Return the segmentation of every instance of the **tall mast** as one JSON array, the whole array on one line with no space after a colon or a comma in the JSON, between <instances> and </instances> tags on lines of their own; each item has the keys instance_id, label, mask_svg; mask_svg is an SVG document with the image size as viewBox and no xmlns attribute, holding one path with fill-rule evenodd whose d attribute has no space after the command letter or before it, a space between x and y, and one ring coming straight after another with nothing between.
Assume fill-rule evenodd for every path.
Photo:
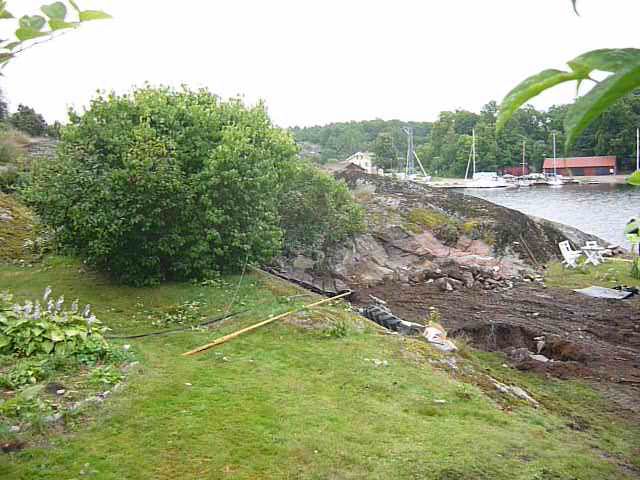
<instances>
[{"instance_id":1,"label":"tall mast","mask_svg":"<svg viewBox=\"0 0 640 480\"><path fill-rule=\"evenodd\" d=\"M523 141L522 158L522 176L525 176L525 147L526 141Z\"/></svg>"},{"instance_id":2,"label":"tall mast","mask_svg":"<svg viewBox=\"0 0 640 480\"><path fill-rule=\"evenodd\" d=\"M414 155L415 155L414 151L413 134L413 128L409 127L404 127L403 130L407 135L408 137L407 145L408 144L405 172L406 175L413 175L415 172Z\"/></svg>"},{"instance_id":3,"label":"tall mast","mask_svg":"<svg viewBox=\"0 0 640 480\"><path fill-rule=\"evenodd\" d=\"M472 129L472 145L473 165L473 177L471 178L475 177L476 171L476 148L475 133L475 129Z\"/></svg>"},{"instance_id":4,"label":"tall mast","mask_svg":"<svg viewBox=\"0 0 640 480\"><path fill-rule=\"evenodd\" d=\"M553 164L554 168L554 176L558 175L557 174L556 161L556 134L554 131L553 136L553 156L554 160Z\"/></svg>"},{"instance_id":5,"label":"tall mast","mask_svg":"<svg viewBox=\"0 0 640 480\"><path fill-rule=\"evenodd\" d=\"M636 170L640 170L640 128L638 128L637 131L637 138L636 157Z\"/></svg>"}]
</instances>

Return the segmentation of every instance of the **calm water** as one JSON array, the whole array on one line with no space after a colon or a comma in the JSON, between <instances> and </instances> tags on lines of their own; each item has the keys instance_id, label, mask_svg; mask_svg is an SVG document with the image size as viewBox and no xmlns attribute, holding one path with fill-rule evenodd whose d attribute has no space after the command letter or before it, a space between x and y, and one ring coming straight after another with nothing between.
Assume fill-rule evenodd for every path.
<instances>
[{"instance_id":1,"label":"calm water","mask_svg":"<svg viewBox=\"0 0 640 480\"><path fill-rule=\"evenodd\" d=\"M598 236L614 244L629 246L623 234L625 224L631 217L640 215L640 189L623 185L610 185L569 185L553 188L544 186L523 188L483 189L466 189L463 193L485 199L491 202L521 211L525 213L570 225Z\"/></svg>"}]
</instances>

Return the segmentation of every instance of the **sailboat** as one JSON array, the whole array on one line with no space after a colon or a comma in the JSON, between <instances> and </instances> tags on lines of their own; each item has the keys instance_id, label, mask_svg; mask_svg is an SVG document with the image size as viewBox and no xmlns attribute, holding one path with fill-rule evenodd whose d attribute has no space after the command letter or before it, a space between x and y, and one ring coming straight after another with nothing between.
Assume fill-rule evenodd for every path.
<instances>
[{"instance_id":1,"label":"sailboat","mask_svg":"<svg viewBox=\"0 0 640 480\"><path fill-rule=\"evenodd\" d=\"M525 170L526 164L525 160L526 154L526 143L527 142L523 141L522 158L522 176L521 176L517 179L516 184L519 187L528 187L532 186L533 183L534 182L525 178Z\"/></svg>"},{"instance_id":2,"label":"sailboat","mask_svg":"<svg viewBox=\"0 0 640 480\"><path fill-rule=\"evenodd\" d=\"M498 175L494 172L476 172L476 145L475 128L472 131L472 146L465 174L465 187L470 188L502 188L510 186L504 179L498 177ZM469 171L472 166L472 176L469 180Z\"/></svg>"},{"instance_id":3,"label":"sailboat","mask_svg":"<svg viewBox=\"0 0 640 480\"><path fill-rule=\"evenodd\" d=\"M559 187L563 185L563 181L561 177L557 173L557 169L556 146L556 135L557 134L553 133L553 167L554 171L553 175L547 179L547 184L552 187Z\"/></svg>"}]
</instances>

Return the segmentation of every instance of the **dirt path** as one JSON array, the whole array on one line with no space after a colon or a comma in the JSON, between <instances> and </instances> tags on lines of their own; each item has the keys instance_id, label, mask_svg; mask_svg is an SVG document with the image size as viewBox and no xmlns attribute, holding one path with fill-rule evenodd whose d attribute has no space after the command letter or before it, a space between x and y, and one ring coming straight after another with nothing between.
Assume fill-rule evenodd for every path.
<instances>
[{"instance_id":1,"label":"dirt path","mask_svg":"<svg viewBox=\"0 0 640 480\"><path fill-rule=\"evenodd\" d=\"M429 313L429 307L436 307L442 316L442 322L452 336L464 336L475 346L485 350L510 352L516 356L525 348L532 352L537 352L536 337L545 336L540 353L553 360L545 363L527 358L514 360L518 368L546 373L563 378L582 378L594 381L618 407L640 412L640 300L620 301L593 299L579 295L569 290L547 288L531 283L522 283L511 289L502 291L489 291L474 289L444 292L432 284L401 285L392 281L370 288L358 288L355 302L362 305L370 303L369 294L385 300L396 315L411 321L424 322Z\"/></svg>"}]
</instances>

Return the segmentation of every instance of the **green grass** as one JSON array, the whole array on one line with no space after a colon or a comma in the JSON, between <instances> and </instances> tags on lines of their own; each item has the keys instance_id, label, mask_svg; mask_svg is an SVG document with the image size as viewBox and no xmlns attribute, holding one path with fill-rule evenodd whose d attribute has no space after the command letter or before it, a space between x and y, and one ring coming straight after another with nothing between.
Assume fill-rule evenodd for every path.
<instances>
[{"instance_id":1,"label":"green grass","mask_svg":"<svg viewBox=\"0 0 640 480\"><path fill-rule=\"evenodd\" d=\"M545 281L548 286L577 289L592 286L600 286L610 288L619 285L638 286L640 281L631 277L631 263L620 259L611 259L597 266L589 265L583 265L576 269L563 267L559 262L550 264L547 269Z\"/></svg>"},{"instance_id":2,"label":"green grass","mask_svg":"<svg viewBox=\"0 0 640 480\"><path fill-rule=\"evenodd\" d=\"M233 310L246 308L250 311L207 332L191 332L141 339L133 343L142 360L141 372L130 378L128 387L100 408L72 421L65 431L28 439L30 447L20 453L0 456L0 479L177 479L260 479L264 478L331 479L632 479L618 464L632 462L640 441L639 431L602 413L602 400L592 389L575 382L562 382L517 372L503 366L501 357L462 348L458 372L450 373L440 364L441 356L422 343L379 334L337 305L291 321L275 323L196 357L184 358L180 353L310 299L286 299L298 290L252 274L244 279ZM70 259L54 258L35 268L0 267L0 289L9 288L20 298L38 296L47 284L57 293L91 303L99 317L118 333L135 333L153 330L151 323L159 313L185 301L200 300L214 317L225 310L236 289L238 277L225 278L225 285L170 284L152 288L136 289L116 286ZM539 409L502 399L483 385L484 373L527 389L545 405ZM578 416L588 425L582 432L569 427ZM387 366L376 366L372 359L387 360Z\"/></svg>"}]
</instances>

